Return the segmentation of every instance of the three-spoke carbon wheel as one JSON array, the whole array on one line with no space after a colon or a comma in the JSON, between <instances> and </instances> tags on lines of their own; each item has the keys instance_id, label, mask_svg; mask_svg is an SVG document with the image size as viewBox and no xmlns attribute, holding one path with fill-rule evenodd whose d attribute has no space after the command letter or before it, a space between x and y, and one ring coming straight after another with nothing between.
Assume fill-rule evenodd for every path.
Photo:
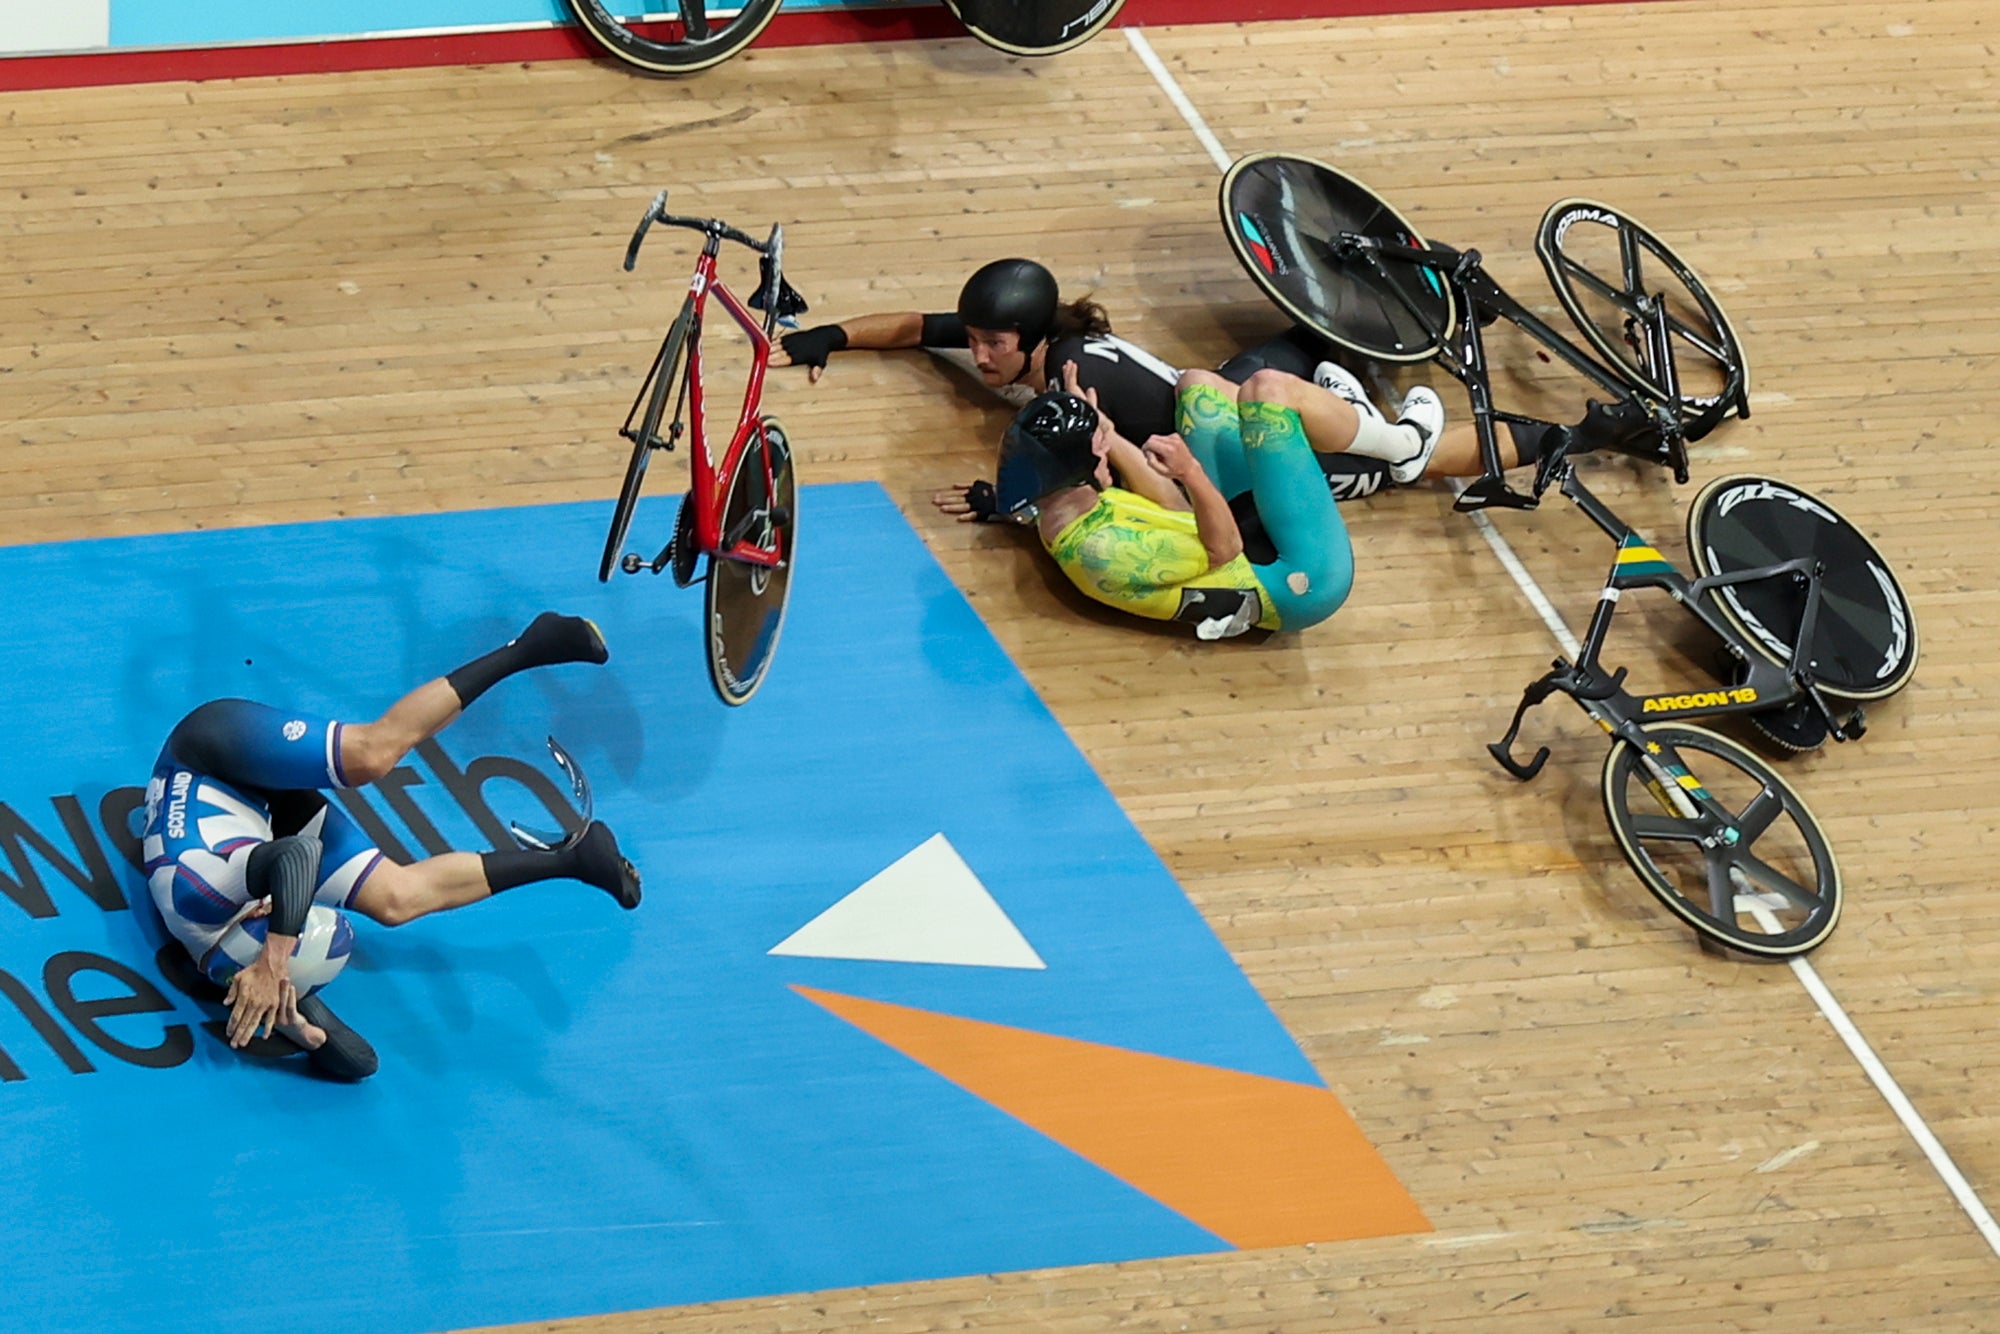
<instances>
[{"instance_id":1,"label":"three-spoke carbon wheel","mask_svg":"<svg viewBox=\"0 0 2000 1334\"><path fill-rule=\"evenodd\" d=\"M1721 305L1690 266L1651 231L1608 205L1586 199L1567 199L1550 206L1538 230L1536 249L1557 297L1586 340L1637 389L1664 403L1677 388L1684 418L1692 422L1747 397L1749 371L1741 345ZM1642 302L1656 299L1664 301L1669 346L1663 350L1647 346Z\"/></svg>"},{"instance_id":2,"label":"three-spoke carbon wheel","mask_svg":"<svg viewBox=\"0 0 2000 1334\"><path fill-rule=\"evenodd\" d=\"M684 75L709 68L740 52L760 35L781 7L782 0L728 0L712 6L707 0L677 0L671 13L654 13L643 0L565 0L584 32L607 52L630 67L651 75L668 76Z\"/></svg>"},{"instance_id":3,"label":"three-spoke carbon wheel","mask_svg":"<svg viewBox=\"0 0 2000 1334\"><path fill-rule=\"evenodd\" d=\"M1622 854L1651 893L1699 934L1727 948L1778 959L1804 953L1826 940L1841 912L1841 878L1824 831L1799 796L1763 761L1736 741L1684 723L1648 726L1648 754L1621 737L1607 755L1602 775L1603 805Z\"/></svg>"},{"instance_id":4,"label":"three-spoke carbon wheel","mask_svg":"<svg viewBox=\"0 0 2000 1334\"><path fill-rule=\"evenodd\" d=\"M710 557L705 587L711 681L724 704L745 704L763 683L774 658L789 599L797 525L796 481L788 438L775 418L760 418L761 447L756 437L745 450L728 490L720 521L725 549L736 540L779 553L775 567L717 553Z\"/></svg>"}]
</instances>

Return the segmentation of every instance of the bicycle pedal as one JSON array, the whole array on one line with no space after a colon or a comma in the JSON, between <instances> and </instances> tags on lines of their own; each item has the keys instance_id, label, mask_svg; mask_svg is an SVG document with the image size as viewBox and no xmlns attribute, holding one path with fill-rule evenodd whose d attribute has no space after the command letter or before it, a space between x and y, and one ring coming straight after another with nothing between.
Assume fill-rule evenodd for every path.
<instances>
[{"instance_id":1,"label":"bicycle pedal","mask_svg":"<svg viewBox=\"0 0 2000 1334\"><path fill-rule=\"evenodd\" d=\"M623 571L629 574L636 574L645 566L645 562L635 553L627 553L621 558L620 566Z\"/></svg>"}]
</instances>

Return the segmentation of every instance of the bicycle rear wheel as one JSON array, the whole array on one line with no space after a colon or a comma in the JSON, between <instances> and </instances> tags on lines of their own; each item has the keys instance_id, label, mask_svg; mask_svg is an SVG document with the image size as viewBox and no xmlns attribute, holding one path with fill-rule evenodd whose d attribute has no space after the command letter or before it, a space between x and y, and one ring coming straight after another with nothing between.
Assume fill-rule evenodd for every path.
<instances>
[{"instance_id":1,"label":"bicycle rear wheel","mask_svg":"<svg viewBox=\"0 0 2000 1334\"><path fill-rule=\"evenodd\" d=\"M712 7L707 0L678 0L675 15L654 14L642 0L565 0L583 30L597 45L630 67L652 75L671 76L697 72L726 60L754 41L777 13L783 0L725 0Z\"/></svg>"},{"instance_id":2,"label":"bicycle rear wheel","mask_svg":"<svg viewBox=\"0 0 2000 1334\"><path fill-rule=\"evenodd\" d=\"M1224 230L1241 264L1265 295L1298 322L1332 342L1368 357L1391 362L1419 362L1433 357L1456 328L1458 314L1452 293L1436 272L1385 258L1386 279L1366 266L1337 259L1330 243L1345 231L1422 249L1428 244L1399 213L1360 182L1316 160L1275 152L1249 155L1232 165L1221 182L1220 205Z\"/></svg>"},{"instance_id":3,"label":"bicycle rear wheel","mask_svg":"<svg viewBox=\"0 0 2000 1334\"><path fill-rule=\"evenodd\" d=\"M658 352L653 366L621 434L632 439L632 451L601 556L598 579L606 583L620 558L642 488L645 473L653 449L670 449L683 431L682 415L687 402L688 343L696 315L692 296L686 299ZM670 393L676 399L667 437L658 435ZM631 424L635 415L640 419L636 428Z\"/></svg>"},{"instance_id":4,"label":"bicycle rear wheel","mask_svg":"<svg viewBox=\"0 0 2000 1334\"><path fill-rule=\"evenodd\" d=\"M1616 740L1602 771L1602 795L1607 817L1624 857L1651 893L1702 936L1731 948L1774 959L1803 953L1823 942L1836 926L1841 908L1842 881L1824 831L1796 793L1764 762L1736 742L1698 727L1660 723L1646 728L1649 740L1669 748L1657 756L1646 756L1628 740ZM1728 824L1688 816L1677 796L1710 797L1730 814ZM1667 767L1666 778L1652 771L1653 762Z\"/></svg>"},{"instance_id":5,"label":"bicycle rear wheel","mask_svg":"<svg viewBox=\"0 0 2000 1334\"><path fill-rule=\"evenodd\" d=\"M1686 421L1709 416L1711 426L1748 391L1748 369L1742 348L1724 310L1697 275L1667 244L1635 221L1604 204L1585 199L1567 199L1550 206L1538 229L1536 249L1558 299L1587 341L1636 388L1663 402L1669 397L1669 368L1655 364L1655 353L1647 347L1639 303L1640 296L1664 297L1669 330L1668 350Z\"/></svg>"},{"instance_id":6,"label":"bicycle rear wheel","mask_svg":"<svg viewBox=\"0 0 2000 1334\"><path fill-rule=\"evenodd\" d=\"M1884 698L1908 684L1920 647L1914 613L1887 563L1870 541L1829 505L1785 483L1758 476L1730 476L1709 483L1688 509L1687 536L1693 562L1702 576L1741 572L1806 556L1821 563L1821 598L1808 665L1819 688L1829 697L1858 702ZM1787 579L1767 579L1715 589L1715 605L1752 648L1779 666L1789 666L1804 609L1803 582Z\"/></svg>"},{"instance_id":7,"label":"bicycle rear wheel","mask_svg":"<svg viewBox=\"0 0 2000 1334\"><path fill-rule=\"evenodd\" d=\"M1026 56L1049 56L1078 47L1111 23L1126 0L945 0L946 5L982 43L1008 53Z\"/></svg>"},{"instance_id":8,"label":"bicycle rear wheel","mask_svg":"<svg viewBox=\"0 0 2000 1334\"><path fill-rule=\"evenodd\" d=\"M788 438L777 420L764 416L759 422L759 436L746 448L728 487L720 522L725 544L731 537L779 552L780 562L775 568L735 559L720 553L710 555L706 583L708 651L712 684L725 705L743 705L763 683L773 661L788 604L793 565L797 519L795 471Z\"/></svg>"}]
</instances>

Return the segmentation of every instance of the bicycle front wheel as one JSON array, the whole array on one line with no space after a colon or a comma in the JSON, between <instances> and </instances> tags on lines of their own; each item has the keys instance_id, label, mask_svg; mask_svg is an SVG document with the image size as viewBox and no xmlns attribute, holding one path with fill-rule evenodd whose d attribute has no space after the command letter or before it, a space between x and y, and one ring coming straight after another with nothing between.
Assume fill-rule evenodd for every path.
<instances>
[{"instance_id":1,"label":"bicycle front wheel","mask_svg":"<svg viewBox=\"0 0 2000 1334\"><path fill-rule=\"evenodd\" d=\"M1669 378L1676 382L1683 418L1693 424L1706 416L1712 426L1728 406L1747 396L1749 373L1742 347L1724 310L1693 269L1657 236L1626 215L1593 200L1566 199L1550 207L1538 230L1536 249L1558 299L1581 333L1634 387L1664 402L1669 396ZM1647 342L1641 300L1663 298L1667 323L1666 366Z\"/></svg>"},{"instance_id":2,"label":"bicycle front wheel","mask_svg":"<svg viewBox=\"0 0 2000 1334\"><path fill-rule=\"evenodd\" d=\"M712 7L707 0L678 0L677 13L652 15L641 0L565 0L583 30L598 46L630 67L651 75L674 76L700 71L730 58L756 39L777 13L783 0L728 0Z\"/></svg>"},{"instance_id":3,"label":"bicycle front wheel","mask_svg":"<svg viewBox=\"0 0 2000 1334\"><path fill-rule=\"evenodd\" d=\"M1015 55L1044 56L1059 54L1082 44L1111 24L1126 0L944 0L973 36L990 47Z\"/></svg>"},{"instance_id":4,"label":"bicycle front wheel","mask_svg":"<svg viewBox=\"0 0 2000 1334\"><path fill-rule=\"evenodd\" d=\"M797 514L795 473L788 438L777 420L760 418L757 438L746 448L728 487L720 523L725 546L739 540L779 554L778 565L769 566L732 558L722 552L710 554L706 584L708 652L712 684L725 705L745 704L763 683L774 657L787 609L794 561Z\"/></svg>"},{"instance_id":5,"label":"bicycle front wheel","mask_svg":"<svg viewBox=\"0 0 2000 1334\"><path fill-rule=\"evenodd\" d=\"M601 557L598 579L605 583L617 566L636 510L650 456L655 449L671 448L683 429L680 419L686 404L687 347L695 316L692 296L684 304L661 347L622 434L632 439L632 450ZM674 410L667 437L659 436L661 422L667 418L668 395L674 395Z\"/></svg>"},{"instance_id":6,"label":"bicycle front wheel","mask_svg":"<svg viewBox=\"0 0 2000 1334\"><path fill-rule=\"evenodd\" d=\"M1729 948L1778 959L1803 953L1823 942L1836 926L1841 908L1841 878L1825 833L1801 798L1768 765L1740 744L1704 729L1683 724L1658 724L1645 729L1659 752L1645 754L1623 737L1614 743L1602 771L1602 797L1610 826L1628 863L1653 895L1701 935ZM1722 823L1688 814L1704 796L1718 804L1729 817Z\"/></svg>"}]
</instances>

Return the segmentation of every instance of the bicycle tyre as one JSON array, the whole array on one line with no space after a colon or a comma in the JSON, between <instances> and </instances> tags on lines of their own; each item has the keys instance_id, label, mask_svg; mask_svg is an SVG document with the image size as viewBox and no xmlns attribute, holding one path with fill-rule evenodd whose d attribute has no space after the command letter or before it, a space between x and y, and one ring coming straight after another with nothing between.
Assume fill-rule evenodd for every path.
<instances>
[{"instance_id":1,"label":"bicycle tyre","mask_svg":"<svg viewBox=\"0 0 2000 1334\"><path fill-rule=\"evenodd\" d=\"M740 52L759 36L779 11L783 0L741 0L741 6L732 16L721 20L705 38L687 39L685 19L643 22L614 15L602 0L565 0L580 27L595 44L626 65L648 75L668 77L690 74L712 67ZM706 12L705 0L692 0L693 6ZM682 0L683 14L690 5Z\"/></svg>"},{"instance_id":2,"label":"bicycle tyre","mask_svg":"<svg viewBox=\"0 0 2000 1334\"><path fill-rule=\"evenodd\" d=\"M1459 315L1451 289L1434 273L1408 265L1403 277L1389 260L1389 287L1367 269L1335 260L1326 243L1342 230L1420 248L1428 244L1400 213L1360 181L1312 158L1266 151L1241 158L1225 172L1218 195L1223 227L1238 261L1262 292L1290 317L1332 343L1376 360L1401 363L1429 361L1455 332ZM1407 299L1426 314L1421 322L1403 305ZM1426 323L1443 334L1434 338Z\"/></svg>"},{"instance_id":3,"label":"bicycle tyre","mask_svg":"<svg viewBox=\"0 0 2000 1334\"><path fill-rule=\"evenodd\" d=\"M1612 207L1589 199L1569 198L1550 206L1537 231L1536 250L1561 306L1588 342L1635 388L1663 402L1670 396L1661 370L1647 364L1649 356L1632 342L1631 331L1638 318L1637 299L1647 288L1652 271L1663 270L1679 288L1666 290L1671 342L1684 419L1691 421L1748 395L1750 368L1726 311L1691 267L1653 232ZM1590 262L1600 258L1576 230L1578 224L1596 224L1616 235L1619 273L1615 280L1602 276ZM1690 366L1683 359L1690 349L1700 358Z\"/></svg>"},{"instance_id":4,"label":"bicycle tyre","mask_svg":"<svg viewBox=\"0 0 2000 1334\"><path fill-rule=\"evenodd\" d=\"M1921 649L1915 614L1888 564L1871 541L1828 504L1789 484L1758 475L1731 475L1707 484L1687 511L1687 540L1694 565L1704 577L1812 556L1824 564L1816 650L1811 666L1817 686L1829 697L1858 703L1884 698L1909 683ZM1780 667L1788 667L1802 609L1789 589L1771 580L1716 589L1713 603L1752 649Z\"/></svg>"},{"instance_id":5,"label":"bicycle tyre","mask_svg":"<svg viewBox=\"0 0 2000 1334\"><path fill-rule=\"evenodd\" d=\"M747 535L760 544L775 537L782 563L774 568L731 559L719 553L710 554L706 580L707 649L712 684L723 703L737 707L747 702L763 684L772 664L788 606L796 543L797 505L795 471L788 437L776 419L761 416L757 428L764 447L747 447L726 490L721 520L723 534L732 533L746 515L763 508L768 523L774 511L783 510L782 521ZM767 488L762 458L770 458L770 481Z\"/></svg>"},{"instance_id":6,"label":"bicycle tyre","mask_svg":"<svg viewBox=\"0 0 2000 1334\"><path fill-rule=\"evenodd\" d=\"M1782 958L1802 954L1823 942L1838 923L1842 901L1841 875L1824 831L1800 797L1770 766L1742 745L1706 729L1678 723L1648 726L1647 736L1681 751L1697 752L1733 771L1728 792L1717 783L1714 765L1704 764L1708 776L1691 780L1728 809L1739 831L1755 823L1746 838L1705 849L1697 840L1698 824L1675 813L1653 814L1652 806L1668 807L1637 747L1622 736L1614 742L1603 766L1601 794L1608 822L1627 862L1656 899L1702 936L1730 948L1761 957ZM1777 835L1787 845L1775 855L1752 856L1752 849L1776 831L1782 819L1788 832ZM1633 777L1637 776L1647 794L1647 815L1633 812ZM1737 808L1746 776L1756 784L1757 794ZM1797 916L1797 925L1787 928L1775 911L1781 907ZM1745 885L1765 890L1745 908ZM1788 872L1803 865L1811 884ZM1701 901L1683 887L1696 880ZM1716 900L1722 891L1730 895L1726 911ZM1747 914L1756 927L1742 925Z\"/></svg>"},{"instance_id":7,"label":"bicycle tyre","mask_svg":"<svg viewBox=\"0 0 2000 1334\"><path fill-rule=\"evenodd\" d=\"M1016 0L993 4L993 0L944 0L945 5L975 38L990 47L1012 55L1036 57L1060 54L1081 45L1110 25L1124 5L1126 0L1040 0L1037 4L1025 5Z\"/></svg>"},{"instance_id":8,"label":"bicycle tyre","mask_svg":"<svg viewBox=\"0 0 2000 1334\"><path fill-rule=\"evenodd\" d=\"M695 315L692 296L685 300L656 357L641 419L602 553L598 575L600 583L607 582L618 564L643 485L644 476L653 450L667 445L655 443L669 390L685 382L688 367L687 346ZM684 390L677 401L676 416L686 400Z\"/></svg>"}]
</instances>

